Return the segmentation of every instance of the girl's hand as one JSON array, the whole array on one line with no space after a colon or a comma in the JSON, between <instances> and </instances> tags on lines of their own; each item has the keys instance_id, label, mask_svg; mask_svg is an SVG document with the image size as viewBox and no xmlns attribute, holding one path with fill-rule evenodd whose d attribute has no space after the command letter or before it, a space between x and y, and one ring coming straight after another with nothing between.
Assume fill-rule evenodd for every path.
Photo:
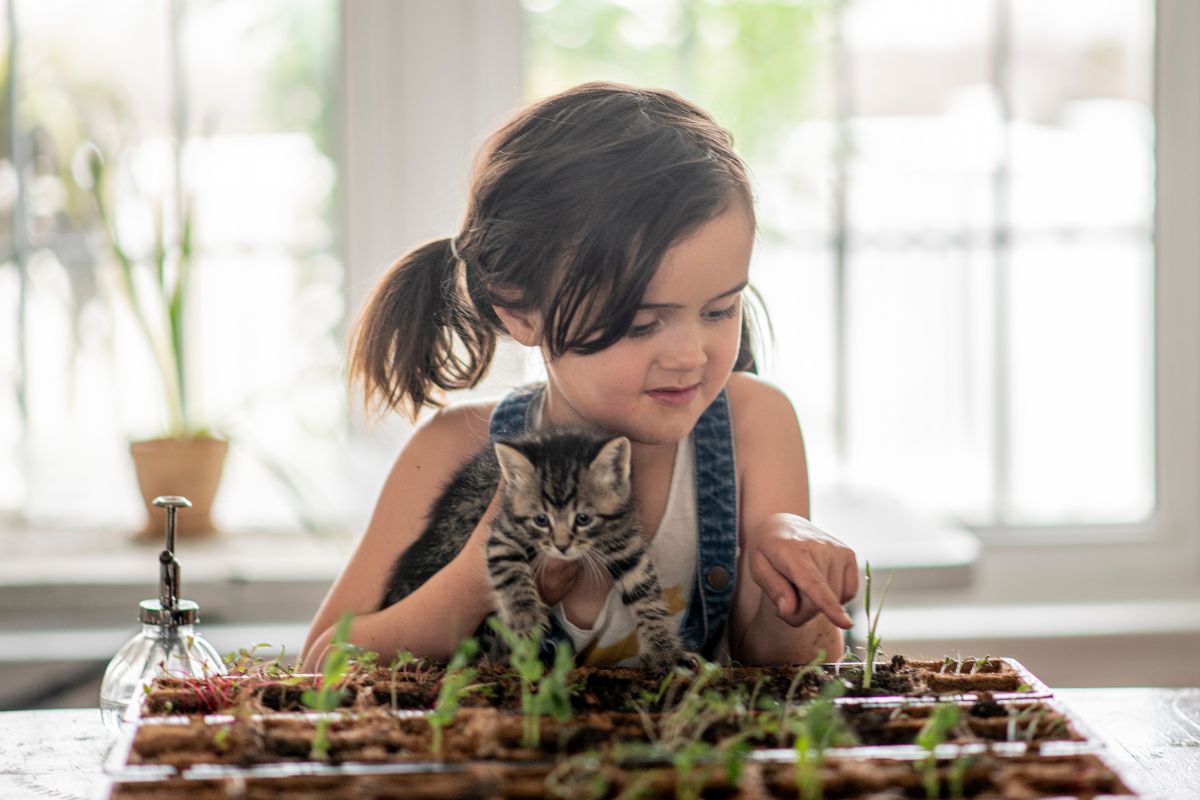
<instances>
[{"instance_id":1,"label":"girl's hand","mask_svg":"<svg viewBox=\"0 0 1200 800\"><path fill-rule=\"evenodd\" d=\"M561 601L575 584L581 572L581 561L575 561L569 562L547 556L542 558L542 562L534 569L540 594L547 606L552 606Z\"/></svg>"},{"instance_id":2,"label":"girl's hand","mask_svg":"<svg viewBox=\"0 0 1200 800\"><path fill-rule=\"evenodd\" d=\"M858 570L854 552L838 539L818 528L805 518L792 514L780 513L767 518L750 537L749 567L753 578L763 591L763 606L773 605L775 615L794 627L800 627L822 613L839 627L845 629L852 627L852 620L841 605L856 596L858 589Z\"/></svg>"}]
</instances>

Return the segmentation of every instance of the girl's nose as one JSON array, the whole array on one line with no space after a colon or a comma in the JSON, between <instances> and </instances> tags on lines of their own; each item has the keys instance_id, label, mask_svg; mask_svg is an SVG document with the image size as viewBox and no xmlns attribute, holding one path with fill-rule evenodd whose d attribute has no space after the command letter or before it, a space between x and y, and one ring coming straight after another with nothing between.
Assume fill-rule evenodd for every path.
<instances>
[{"instance_id":1,"label":"girl's nose","mask_svg":"<svg viewBox=\"0 0 1200 800\"><path fill-rule=\"evenodd\" d=\"M704 366L707 360L703 337L691 332L680 331L678 335L672 336L661 353L658 360L661 367L666 370L685 372L694 371Z\"/></svg>"}]
</instances>

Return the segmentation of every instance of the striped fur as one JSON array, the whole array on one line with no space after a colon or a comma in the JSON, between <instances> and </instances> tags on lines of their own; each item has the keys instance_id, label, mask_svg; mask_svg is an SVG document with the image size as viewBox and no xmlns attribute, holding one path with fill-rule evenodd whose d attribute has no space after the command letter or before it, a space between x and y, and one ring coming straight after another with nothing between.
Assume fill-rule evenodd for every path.
<instances>
[{"instance_id":1,"label":"striped fur","mask_svg":"<svg viewBox=\"0 0 1200 800\"><path fill-rule=\"evenodd\" d=\"M497 595L500 621L522 636L547 627L550 613L536 589L535 571L545 558L581 560L586 569L606 572L620 587L622 600L634 613L642 662L653 668L668 668L685 660L677 632L672 628L655 571L645 552L644 541L634 507L630 477L630 444L627 438L601 438L582 432L556 431L498 443L478 453L453 479L434 505L425 532L395 561L380 608L394 604L420 586L459 552L483 515L503 473L506 489L487 544L487 566ZM501 652L489 626L481 625L479 634L494 654Z\"/></svg>"}]
</instances>

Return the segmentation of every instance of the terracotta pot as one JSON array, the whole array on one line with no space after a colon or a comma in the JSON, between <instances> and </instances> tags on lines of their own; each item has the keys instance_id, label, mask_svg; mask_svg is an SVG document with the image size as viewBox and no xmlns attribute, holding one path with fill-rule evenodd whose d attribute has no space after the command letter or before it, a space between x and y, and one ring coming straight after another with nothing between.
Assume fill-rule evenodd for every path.
<instances>
[{"instance_id":1,"label":"terracotta pot","mask_svg":"<svg viewBox=\"0 0 1200 800\"><path fill-rule=\"evenodd\" d=\"M193 507L180 510L176 518L176 533L180 536L203 536L217 533L211 518L212 506L218 487L228 447L227 440L214 438L162 439L133 442L130 447L140 488L147 511L147 522L138 534L138 539L161 539L165 534L165 511L152 505L153 498L166 495L180 495L189 499Z\"/></svg>"}]
</instances>

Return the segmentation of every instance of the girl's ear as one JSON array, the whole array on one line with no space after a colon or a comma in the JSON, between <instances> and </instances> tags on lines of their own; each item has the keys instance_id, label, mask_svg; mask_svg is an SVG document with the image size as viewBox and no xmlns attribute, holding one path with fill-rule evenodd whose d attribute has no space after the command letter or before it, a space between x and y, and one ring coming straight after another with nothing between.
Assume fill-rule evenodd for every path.
<instances>
[{"instance_id":1,"label":"girl's ear","mask_svg":"<svg viewBox=\"0 0 1200 800\"><path fill-rule=\"evenodd\" d=\"M521 310L495 305L493 309L512 338L524 346L536 346L540 344L541 338L541 314L534 310Z\"/></svg>"}]
</instances>

